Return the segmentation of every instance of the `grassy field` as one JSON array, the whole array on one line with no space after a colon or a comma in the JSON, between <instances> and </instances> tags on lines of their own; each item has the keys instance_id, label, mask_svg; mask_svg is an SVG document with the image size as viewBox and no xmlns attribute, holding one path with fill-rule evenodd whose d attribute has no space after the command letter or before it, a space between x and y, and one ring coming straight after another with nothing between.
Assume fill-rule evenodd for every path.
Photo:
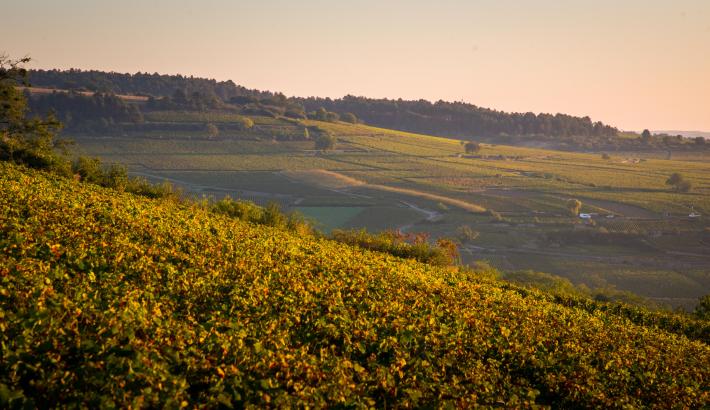
<instances>
[{"instance_id":1,"label":"grassy field","mask_svg":"<svg viewBox=\"0 0 710 410\"><path fill-rule=\"evenodd\" d=\"M466 156L459 141L352 124L305 121L303 125L316 126L334 133L339 138L334 151L315 153L313 141L278 140L284 129L299 127L288 121L265 117L252 117L261 134L226 135L211 141L199 135L184 134L155 138L139 133L120 136L77 138L79 148L89 154L129 165L131 172L155 179L167 179L198 195L242 197L263 204L274 200L288 208L325 207L311 213L327 227L366 227L371 230L399 228L432 233L432 237L456 235L457 228L466 224L481 234L463 253L466 263L485 258L503 269L533 269L555 273L587 286L616 286L673 306L692 307L697 297L710 292L710 230L710 161L666 159L647 154L613 153L606 159L599 155L484 144L480 152ZM203 114L159 113L149 120L184 122L212 121L229 124L230 114ZM664 182L672 172L681 172L694 186L689 193L674 192ZM569 215L566 202L573 197L582 201L582 211L596 214L590 224ZM364 208L347 219L330 216L330 207ZM687 218L692 210L704 215L699 218ZM433 213L441 214L435 221L426 219Z\"/></svg>"},{"instance_id":2,"label":"grassy field","mask_svg":"<svg viewBox=\"0 0 710 410\"><path fill-rule=\"evenodd\" d=\"M209 212L204 206L167 199L152 200L0 162L0 407L7 408L253 408L260 407L447 408L500 407L607 408L621 406L632 408L702 408L710 399L706 384L710 375L709 323L686 316L545 293L492 280L484 272L437 267L266 226L247 223Z\"/></svg>"},{"instance_id":3,"label":"grassy field","mask_svg":"<svg viewBox=\"0 0 710 410\"><path fill-rule=\"evenodd\" d=\"M306 217L312 220L317 229L327 233L337 228L341 228L345 226L354 218L362 212L364 208L360 207L355 207L339 206L335 207L319 206L300 206L293 209L299 212Z\"/></svg>"}]
</instances>

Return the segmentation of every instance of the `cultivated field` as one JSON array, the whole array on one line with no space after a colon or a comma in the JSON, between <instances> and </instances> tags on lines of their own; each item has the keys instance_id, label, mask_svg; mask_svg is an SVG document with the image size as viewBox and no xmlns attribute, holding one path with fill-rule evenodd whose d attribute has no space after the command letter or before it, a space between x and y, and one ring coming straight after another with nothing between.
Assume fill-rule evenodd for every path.
<instances>
[{"instance_id":1,"label":"cultivated field","mask_svg":"<svg viewBox=\"0 0 710 410\"><path fill-rule=\"evenodd\" d=\"M168 199L154 200L0 162L0 358L0 398L3 408L85 407L252 408L262 407L445 408L498 407L609 408L622 404L630 408L703 407L709 400L710 355L708 323L687 316L546 293L496 281L483 272L436 266L263 225L255 225L210 212L204 207Z\"/></svg>"},{"instance_id":2,"label":"cultivated field","mask_svg":"<svg viewBox=\"0 0 710 410\"><path fill-rule=\"evenodd\" d=\"M669 306L692 306L697 297L710 291L710 234L707 216L710 212L710 162L695 158L670 160L626 153L604 158L599 154L584 154L519 147L484 145L478 153L467 155L458 141L351 124L304 121L307 125L329 130L339 138L334 150L325 153L315 152L313 141L293 140L292 135L303 135L295 122L265 117L252 117L256 125L249 132L227 131L212 139L198 132L143 131L89 138L75 138L81 151L107 160L128 164L132 172L156 180L165 179L181 185L194 194L218 197L225 195L249 199L261 204L273 201L322 221L321 229L364 227L373 230L398 228L432 233L432 237L453 235L464 224L481 233L478 239L462 244L463 261L488 260L500 268L510 270L530 269L554 273L591 287L614 287L635 292ZM230 118L228 114L188 114L166 112L153 114L146 119L157 124L199 124L206 120L228 130ZM681 172L694 186L689 193L674 192L665 182L672 172ZM569 214L566 202L573 197L582 201L582 212L594 214L587 223ZM688 218L691 211L704 215L698 218Z\"/></svg>"}]
</instances>

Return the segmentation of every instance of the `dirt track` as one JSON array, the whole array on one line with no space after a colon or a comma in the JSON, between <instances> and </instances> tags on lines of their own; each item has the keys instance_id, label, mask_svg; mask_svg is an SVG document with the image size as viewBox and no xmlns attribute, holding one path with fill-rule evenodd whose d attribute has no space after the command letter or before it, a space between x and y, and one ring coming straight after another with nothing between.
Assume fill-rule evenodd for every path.
<instances>
[{"instance_id":1,"label":"dirt track","mask_svg":"<svg viewBox=\"0 0 710 410\"><path fill-rule=\"evenodd\" d=\"M371 184L331 171L317 169L305 171L285 171L284 175L300 180L332 189L343 189L359 187L364 187L377 190L402 194L431 200L440 202L460 208L471 212L478 213L486 211L484 207L461 200L439 195L412 189L393 187L377 184Z\"/></svg>"}]
</instances>

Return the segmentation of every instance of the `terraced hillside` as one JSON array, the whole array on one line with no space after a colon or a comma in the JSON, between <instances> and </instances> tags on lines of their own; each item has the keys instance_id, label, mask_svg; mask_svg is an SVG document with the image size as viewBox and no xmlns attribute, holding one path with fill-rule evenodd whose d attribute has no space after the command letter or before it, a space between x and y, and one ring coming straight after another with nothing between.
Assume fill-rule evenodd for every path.
<instances>
[{"instance_id":1,"label":"terraced hillside","mask_svg":"<svg viewBox=\"0 0 710 410\"><path fill-rule=\"evenodd\" d=\"M437 268L310 237L298 237L283 231L246 224L208 213L201 207L136 197L0 163L0 405L7 408L82 404L88 407L205 407L293 406L404 407L485 405L523 407L539 404L563 407L701 407L710 401L710 353L706 323L633 309L607 309L592 302L561 301L540 292L520 289L454 269Z\"/></svg>"}]
</instances>

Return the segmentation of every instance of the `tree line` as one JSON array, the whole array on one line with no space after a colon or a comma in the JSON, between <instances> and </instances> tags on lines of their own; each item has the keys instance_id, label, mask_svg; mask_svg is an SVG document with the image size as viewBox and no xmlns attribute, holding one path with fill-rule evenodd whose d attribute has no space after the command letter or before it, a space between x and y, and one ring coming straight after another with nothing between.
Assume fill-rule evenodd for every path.
<instances>
[{"instance_id":1,"label":"tree line","mask_svg":"<svg viewBox=\"0 0 710 410\"><path fill-rule=\"evenodd\" d=\"M181 110L186 111L232 110L245 115L255 115L336 122L358 123L363 122L380 127L440 136L507 144L541 143L551 148L575 150L638 150L685 149L692 145L703 148L710 146L702 137L690 142L678 136L652 135L649 131L631 136L636 138L619 138L620 132L617 128L592 119L564 114L503 112L462 102L390 99L375 99L350 95L338 99L311 97L288 97L281 93L248 89L232 82L188 76L141 73L132 74L71 69L67 70L29 70L29 81L33 86L96 92L104 96L111 94L127 94L148 96L147 104L140 105L128 104L133 111ZM71 111L69 119L89 117L89 126L104 125L122 121L133 122L141 116L114 102L98 105L118 112L109 114L98 112L87 102L87 116L80 112L82 108L66 97L37 97L40 101L31 103L31 108L45 109L50 106L56 111ZM70 129L77 124L62 117Z\"/></svg>"},{"instance_id":2,"label":"tree line","mask_svg":"<svg viewBox=\"0 0 710 410\"><path fill-rule=\"evenodd\" d=\"M233 81L217 81L213 79L200 78L191 76L154 74L137 72L135 74L74 69L66 70L39 70L29 70L29 81L33 86L66 89L72 89L106 93L139 95L159 97L171 96L177 90L183 90L187 94L192 94L196 92L209 96L213 96L225 101L237 96L251 96L261 98L273 97L274 93L249 89L235 84Z\"/></svg>"},{"instance_id":3,"label":"tree line","mask_svg":"<svg viewBox=\"0 0 710 410\"><path fill-rule=\"evenodd\" d=\"M313 97L298 99L308 111L322 107L328 110L339 112L350 112L366 122L377 126L429 134L458 137L472 136L485 137L495 137L509 135L543 135L559 137L584 136L605 137L616 137L619 131L614 127L598 122L594 122L588 117L578 117L562 114L511 113L484 108L469 103L438 101L433 103L426 100L374 99L349 95L340 99L320 98Z\"/></svg>"},{"instance_id":4,"label":"tree line","mask_svg":"<svg viewBox=\"0 0 710 410\"><path fill-rule=\"evenodd\" d=\"M114 126L118 123L142 123L144 119L140 108L135 104L127 103L114 94L98 93L89 96L70 91L71 92L58 92L41 95L31 98L27 98L29 111L35 115L44 116L52 112L63 124L66 129L89 131L108 128Z\"/></svg>"},{"instance_id":5,"label":"tree line","mask_svg":"<svg viewBox=\"0 0 710 410\"><path fill-rule=\"evenodd\" d=\"M28 78L34 86L151 96L157 99L169 97L177 104L185 100L184 96L200 95L206 101L214 103L217 99L225 103L241 105L258 104L290 111L295 116L323 116L323 111L334 113L347 122L355 117L374 125L409 131L450 136L469 136L496 137L502 135L548 135L560 137L580 136L612 137L618 135L618 130L601 122L594 122L588 117L578 117L562 114L509 113L480 107L468 103L438 101L433 103L425 100L410 101L404 100L377 99L349 96L340 99L320 98L287 98L283 94L249 89L237 85L233 82L177 75L167 75L140 73L132 74L71 69L73 70L31 70Z\"/></svg>"}]
</instances>

